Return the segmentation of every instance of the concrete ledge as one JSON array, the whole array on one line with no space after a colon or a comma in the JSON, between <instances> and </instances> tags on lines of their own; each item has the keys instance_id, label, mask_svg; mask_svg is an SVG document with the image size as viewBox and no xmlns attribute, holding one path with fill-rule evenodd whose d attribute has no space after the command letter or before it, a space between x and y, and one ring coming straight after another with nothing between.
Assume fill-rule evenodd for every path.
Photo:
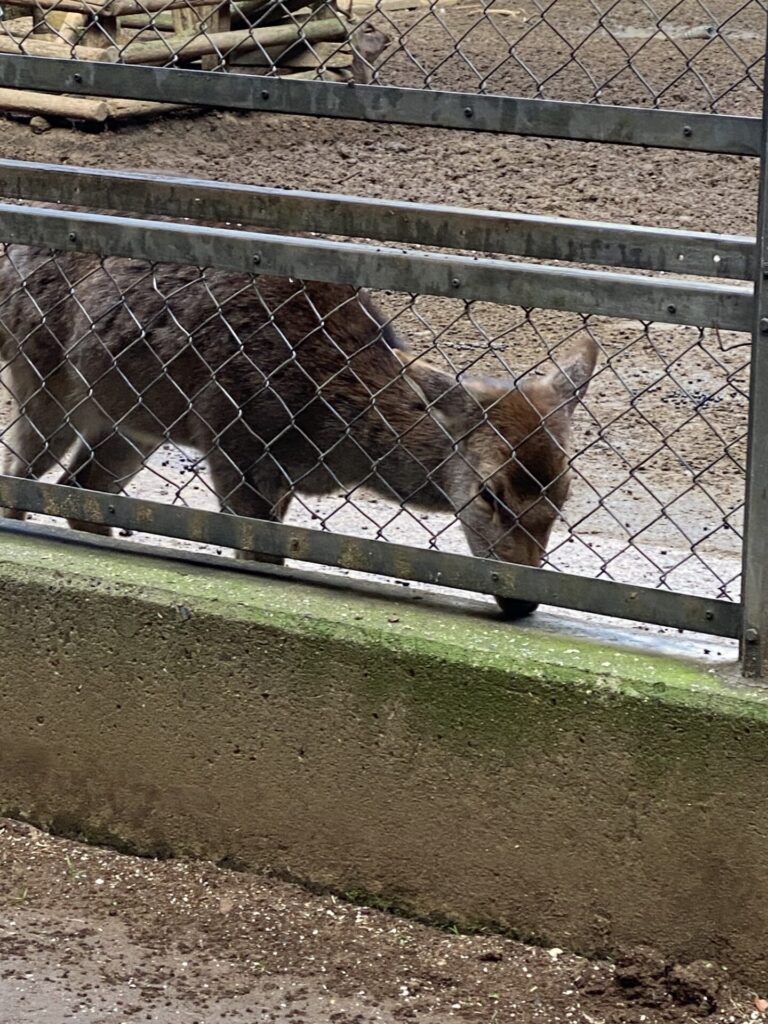
<instances>
[{"instance_id":1,"label":"concrete ledge","mask_svg":"<svg viewBox=\"0 0 768 1024\"><path fill-rule=\"evenodd\" d=\"M674 957L716 959L759 988L768 984L768 694L731 686L697 665L514 627L437 607L153 558L0 531L0 812L142 852L187 854L280 873L346 892L367 893L424 916L494 926L580 951L610 951L628 943L648 942Z\"/></svg>"}]
</instances>

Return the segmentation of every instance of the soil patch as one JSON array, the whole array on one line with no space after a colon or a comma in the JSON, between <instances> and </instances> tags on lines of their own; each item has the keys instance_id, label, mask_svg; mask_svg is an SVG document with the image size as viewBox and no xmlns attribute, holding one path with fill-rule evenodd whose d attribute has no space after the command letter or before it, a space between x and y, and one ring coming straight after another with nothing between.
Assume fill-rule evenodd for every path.
<instances>
[{"instance_id":1,"label":"soil patch","mask_svg":"<svg viewBox=\"0 0 768 1024\"><path fill-rule=\"evenodd\" d=\"M525 1024L678 1024L705 1019L713 1024L740 1024L763 1017L755 1008L754 995L732 984L723 970L713 963L676 964L647 949L632 951L615 963L588 960L557 949L534 948L501 936L455 934L330 896L311 895L298 885L220 868L206 862L143 860L47 835L26 824L0 818L0 1024L56 1024L85 1019L97 1024L140 1021L188 1024L369 1024L416 1020L431 1024L448 1021Z\"/></svg>"}]
</instances>

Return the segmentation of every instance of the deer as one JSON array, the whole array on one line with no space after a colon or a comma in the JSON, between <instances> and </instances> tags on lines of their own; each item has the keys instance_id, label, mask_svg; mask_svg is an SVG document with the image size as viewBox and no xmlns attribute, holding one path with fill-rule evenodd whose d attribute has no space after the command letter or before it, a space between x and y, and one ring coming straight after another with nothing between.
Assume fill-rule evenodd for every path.
<instances>
[{"instance_id":1,"label":"deer","mask_svg":"<svg viewBox=\"0 0 768 1024\"><path fill-rule=\"evenodd\" d=\"M445 370L412 349L366 292L347 285L307 281L71 252L58 253L12 244L0 260L0 382L12 399L15 414L1 437L4 473L36 480L53 471L61 484L119 494L158 448L167 442L195 451L206 464L222 512L276 522L284 520L293 495L323 495L362 488L403 507L449 513L458 519L474 556L539 567L570 487L569 449L573 417L596 367L597 345L588 336L537 373L486 377ZM538 603L510 597L496 598L506 619L520 619L534 611ZM264 562L282 561L259 551L241 551L238 556ZM68 520L72 528L109 534L105 526ZM20 510L4 509L2 515L24 519Z\"/></svg>"}]
</instances>

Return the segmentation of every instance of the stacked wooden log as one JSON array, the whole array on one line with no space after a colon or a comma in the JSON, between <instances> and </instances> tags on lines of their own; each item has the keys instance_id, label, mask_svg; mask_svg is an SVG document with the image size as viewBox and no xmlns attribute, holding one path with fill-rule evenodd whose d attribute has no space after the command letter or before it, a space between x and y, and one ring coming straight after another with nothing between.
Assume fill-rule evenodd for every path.
<instances>
[{"instance_id":1,"label":"stacked wooden log","mask_svg":"<svg viewBox=\"0 0 768 1024\"><path fill-rule=\"evenodd\" d=\"M0 52L121 63L212 69L338 81L370 81L369 70L389 39L367 23L358 26L340 12L334 0L226 0L213 4L208 0L14 0L15 8L33 9L31 15L0 20ZM0 111L62 119L95 122L165 113L181 108L177 105L112 98L77 97L0 88Z\"/></svg>"}]
</instances>

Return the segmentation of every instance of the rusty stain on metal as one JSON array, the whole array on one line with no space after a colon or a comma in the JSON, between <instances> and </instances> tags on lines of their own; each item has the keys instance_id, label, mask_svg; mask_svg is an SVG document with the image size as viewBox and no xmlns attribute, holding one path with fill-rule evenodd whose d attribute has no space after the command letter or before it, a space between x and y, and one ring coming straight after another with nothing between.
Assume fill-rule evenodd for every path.
<instances>
[{"instance_id":1,"label":"rusty stain on metal","mask_svg":"<svg viewBox=\"0 0 768 1024\"><path fill-rule=\"evenodd\" d=\"M407 579L411 579L414 571L414 560L403 553L398 555L395 559L394 568L394 575Z\"/></svg>"},{"instance_id":2,"label":"rusty stain on metal","mask_svg":"<svg viewBox=\"0 0 768 1024\"><path fill-rule=\"evenodd\" d=\"M43 513L52 516L64 516L71 517L73 513L69 510L67 502L56 501L56 496L46 495L44 499L43 508ZM87 518L86 515L80 518Z\"/></svg>"},{"instance_id":3,"label":"rusty stain on metal","mask_svg":"<svg viewBox=\"0 0 768 1024\"><path fill-rule=\"evenodd\" d=\"M83 510L85 514L83 518L90 522L102 523L106 521L103 508L97 501L88 496L83 503Z\"/></svg>"},{"instance_id":4,"label":"rusty stain on metal","mask_svg":"<svg viewBox=\"0 0 768 1024\"><path fill-rule=\"evenodd\" d=\"M149 533L154 523L154 517L153 510L147 506L134 509L137 526L141 529L146 529Z\"/></svg>"},{"instance_id":5,"label":"rusty stain on metal","mask_svg":"<svg viewBox=\"0 0 768 1024\"><path fill-rule=\"evenodd\" d=\"M305 549L306 547L302 537L295 535L291 535L288 542L288 548L289 556L301 560L306 553Z\"/></svg>"},{"instance_id":6,"label":"rusty stain on metal","mask_svg":"<svg viewBox=\"0 0 768 1024\"><path fill-rule=\"evenodd\" d=\"M366 555L358 538L344 537L340 544L338 554L339 564L346 568L357 571L366 571L368 567L368 562Z\"/></svg>"}]
</instances>

